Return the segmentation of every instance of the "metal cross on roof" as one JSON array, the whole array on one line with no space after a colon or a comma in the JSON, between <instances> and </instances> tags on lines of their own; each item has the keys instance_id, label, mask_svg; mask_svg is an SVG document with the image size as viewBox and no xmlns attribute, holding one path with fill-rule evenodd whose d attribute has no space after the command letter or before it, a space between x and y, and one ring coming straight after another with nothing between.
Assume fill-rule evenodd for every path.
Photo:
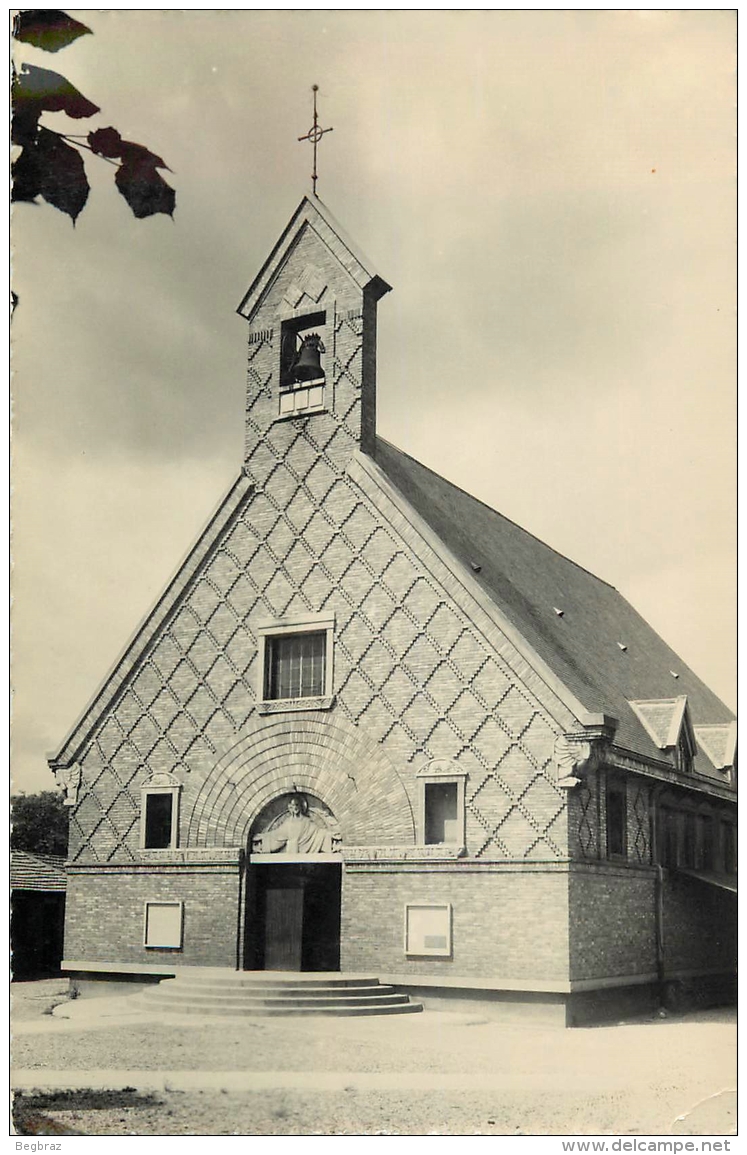
<instances>
[{"instance_id":1,"label":"metal cross on roof","mask_svg":"<svg viewBox=\"0 0 747 1155\"><path fill-rule=\"evenodd\" d=\"M310 141L313 145L313 171L312 176L313 192L316 196L317 174L317 147L319 142L324 134L334 130L330 128L323 129L318 126L318 122L316 96L318 89L318 85L314 84L312 88L313 93L314 113L313 126L306 135L298 138L299 142L306 140Z\"/></svg>"}]
</instances>

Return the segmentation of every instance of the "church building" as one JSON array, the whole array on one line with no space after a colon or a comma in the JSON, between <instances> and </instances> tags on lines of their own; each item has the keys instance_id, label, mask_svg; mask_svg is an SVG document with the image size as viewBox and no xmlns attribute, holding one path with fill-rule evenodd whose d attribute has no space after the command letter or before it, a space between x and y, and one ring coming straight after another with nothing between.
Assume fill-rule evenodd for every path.
<instances>
[{"instance_id":1,"label":"church building","mask_svg":"<svg viewBox=\"0 0 747 1155\"><path fill-rule=\"evenodd\" d=\"M614 589L376 434L377 306L391 288L316 197L309 194L300 204L238 308L247 325L246 453L237 478L182 566L50 764L71 808L63 969L79 982L167 978L187 967L256 971L372 973L430 1006L452 1006L470 1000L498 1015L518 1012L572 1024L627 1009L718 999L728 993L735 969L736 783L734 716Z\"/></svg>"}]
</instances>

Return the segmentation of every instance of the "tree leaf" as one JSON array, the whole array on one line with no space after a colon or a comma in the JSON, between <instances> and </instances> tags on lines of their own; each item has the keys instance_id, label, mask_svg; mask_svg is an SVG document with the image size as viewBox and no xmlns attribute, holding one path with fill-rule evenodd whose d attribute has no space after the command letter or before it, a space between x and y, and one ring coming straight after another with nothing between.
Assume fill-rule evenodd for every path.
<instances>
[{"instance_id":1,"label":"tree leaf","mask_svg":"<svg viewBox=\"0 0 747 1155\"><path fill-rule=\"evenodd\" d=\"M74 224L88 198L89 186L82 157L78 151L69 145L56 133L40 127L35 151L40 175L40 193L47 202L71 217Z\"/></svg>"},{"instance_id":2,"label":"tree leaf","mask_svg":"<svg viewBox=\"0 0 747 1155\"><path fill-rule=\"evenodd\" d=\"M122 150L121 155L124 164L135 166L146 166L156 168L161 168L171 171L168 165L159 157L151 152L145 147L133 142L126 141L122 141Z\"/></svg>"},{"instance_id":3,"label":"tree leaf","mask_svg":"<svg viewBox=\"0 0 747 1155\"><path fill-rule=\"evenodd\" d=\"M91 33L91 29L71 17L62 10L43 10L24 10L16 14L13 21L13 34L16 39L49 52L56 52L72 43L82 35Z\"/></svg>"},{"instance_id":4,"label":"tree leaf","mask_svg":"<svg viewBox=\"0 0 747 1155\"><path fill-rule=\"evenodd\" d=\"M36 197L41 194L41 178L35 144L25 146L20 154L13 163L11 169L12 186L11 191L11 201L16 202L34 202Z\"/></svg>"},{"instance_id":5,"label":"tree leaf","mask_svg":"<svg viewBox=\"0 0 747 1155\"><path fill-rule=\"evenodd\" d=\"M130 154L118 169L115 175L115 183L129 205L135 217L141 219L159 213L173 215L176 197L174 189L169 186L157 171L156 164L152 162L159 160L143 148L140 153Z\"/></svg>"},{"instance_id":6,"label":"tree leaf","mask_svg":"<svg viewBox=\"0 0 747 1155\"><path fill-rule=\"evenodd\" d=\"M36 110L27 106L20 108L15 104L12 110L11 131L11 142L18 145L25 145L35 141L38 124L38 120L41 110Z\"/></svg>"},{"instance_id":7,"label":"tree leaf","mask_svg":"<svg viewBox=\"0 0 747 1155\"><path fill-rule=\"evenodd\" d=\"M52 71L27 64L23 64L20 72L14 76L12 86L12 96L15 113L26 120L33 118L36 122L43 111L63 111L70 117L78 119L92 116L101 109L84 97L66 78Z\"/></svg>"},{"instance_id":8,"label":"tree leaf","mask_svg":"<svg viewBox=\"0 0 747 1155\"><path fill-rule=\"evenodd\" d=\"M89 145L96 154L112 159L122 157L122 136L112 127L95 130L89 133L87 139Z\"/></svg>"}]
</instances>

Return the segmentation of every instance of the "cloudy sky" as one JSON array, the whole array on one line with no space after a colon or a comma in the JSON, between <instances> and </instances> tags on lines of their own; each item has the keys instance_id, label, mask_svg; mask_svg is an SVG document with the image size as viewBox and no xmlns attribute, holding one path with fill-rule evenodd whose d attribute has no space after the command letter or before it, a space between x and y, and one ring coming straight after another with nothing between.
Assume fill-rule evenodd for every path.
<instances>
[{"instance_id":1,"label":"cloudy sky","mask_svg":"<svg viewBox=\"0 0 747 1155\"><path fill-rule=\"evenodd\" d=\"M311 83L320 84L320 121L335 128L321 145L319 195L394 288L379 309L379 429L384 436L616 586L730 706L735 704L735 148L733 11L248 12L88 11L78 14L95 32L54 57L25 48L24 58L61 72L103 110L90 127L112 126L166 158L177 193L176 217L136 221L115 189L110 166L88 157L92 193L76 227L52 207L20 205L14 213L14 283L21 300L14 323L14 653L14 788L36 790L54 785L44 759L64 737L241 467L246 326L234 309L310 183L311 149L296 139L311 126Z\"/></svg>"}]
</instances>

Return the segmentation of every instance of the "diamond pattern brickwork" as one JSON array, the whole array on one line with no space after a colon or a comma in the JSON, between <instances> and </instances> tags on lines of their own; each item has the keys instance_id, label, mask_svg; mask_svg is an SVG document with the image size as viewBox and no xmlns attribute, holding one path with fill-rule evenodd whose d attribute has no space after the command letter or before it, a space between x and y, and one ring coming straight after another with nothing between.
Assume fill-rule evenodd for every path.
<instances>
[{"instance_id":1,"label":"diamond pattern brickwork","mask_svg":"<svg viewBox=\"0 0 747 1155\"><path fill-rule=\"evenodd\" d=\"M650 797L648 784L633 778L630 782L628 790L628 857L639 863L646 864L651 861L650 818Z\"/></svg>"},{"instance_id":2,"label":"diamond pattern brickwork","mask_svg":"<svg viewBox=\"0 0 747 1155\"><path fill-rule=\"evenodd\" d=\"M570 793L568 815L570 852L572 857L587 860L597 859L599 852L597 809L597 799L598 781L595 776L585 780Z\"/></svg>"},{"instance_id":3,"label":"diamond pattern brickwork","mask_svg":"<svg viewBox=\"0 0 747 1155\"><path fill-rule=\"evenodd\" d=\"M258 686L256 624L278 617L333 611L336 618L333 725L335 717L380 746L407 788L395 805L416 806L415 774L425 760L451 757L468 771L466 795L468 852L476 857L521 859L560 858L567 854L564 797L554 784L551 758L556 732L548 716L384 519L346 471L360 438L362 319L359 311L334 313L333 379L327 381L328 410L310 417L278 421L272 384L279 328L265 327L249 342L246 470L256 487L196 573L179 606L159 632L83 753L81 802L72 814L73 840L84 859L107 863L138 859L140 790L150 772L171 771L183 785L181 845L210 836L225 845L219 817L228 805L236 830L241 826L228 802L232 787L228 780L216 790L214 768L252 715ZM190 815L203 812L207 782L218 800L209 817L190 825ZM399 821L383 814L388 801L381 795L382 824L393 828Z\"/></svg>"}]
</instances>

